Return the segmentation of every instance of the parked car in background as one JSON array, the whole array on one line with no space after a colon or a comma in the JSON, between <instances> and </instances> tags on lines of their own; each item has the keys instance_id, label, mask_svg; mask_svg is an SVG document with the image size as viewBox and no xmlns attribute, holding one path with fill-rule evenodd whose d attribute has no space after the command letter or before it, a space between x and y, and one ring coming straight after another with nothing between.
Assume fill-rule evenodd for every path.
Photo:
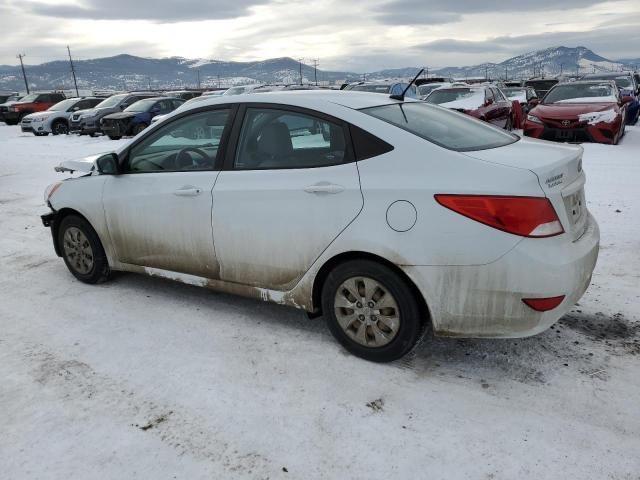
<instances>
[{"instance_id":1,"label":"parked car in background","mask_svg":"<svg viewBox=\"0 0 640 480\"><path fill-rule=\"evenodd\" d=\"M629 72L610 72L602 73L590 74L583 76L583 79L594 80L611 80L615 82L627 106L626 123L631 125L635 124L640 116L640 84L637 83L633 73Z\"/></svg>"},{"instance_id":2,"label":"parked car in background","mask_svg":"<svg viewBox=\"0 0 640 480\"><path fill-rule=\"evenodd\" d=\"M440 88L444 88L462 86L466 86L467 84L460 82L438 82L436 83L424 83L418 86L418 91L420 98L424 100L433 90Z\"/></svg>"},{"instance_id":3,"label":"parked car in background","mask_svg":"<svg viewBox=\"0 0 640 480\"><path fill-rule=\"evenodd\" d=\"M454 337L523 337L543 332L573 307L586 290L597 259L600 232L585 203L582 148L532 141L448 110L410 99L399 101L380 94L330 91L258 94L212 98L179 112L110 154L64 163L56 169L88 173L47 187L45 198L51 211L41 217L45 226L50 226L56 252L77 279L90 285L106 280L114 270L139 272L287 305L324 315L335 338L353 354L377 362L396 360L410 351L427 330ZM185 134L200 125L205 134L197 140Z\"/></svg>"},{"instance_id":4,"label":"parked car in background","mask_svg":"<svg viewBox=\"0 0 640 480\"><path fill-rule=\"evenodd\" d=\"M559 79L530 79L525 81L525 86L534 88L537 94L538 98L543 98L550 89L555 85L559 83Z\"/></svg>"},{"instance_id":5,"label":"parked car in background","mask_svg":"<svg viewBox=\"0 0 640 480\"><path fill-rule=\"evenodd\" d=\"M199 90L180 90L176 91L170 91L164 92L164 96L168 97L181 99L185 101L201 96L203 92Z\"/></svg>"},{"instance_id":6,"label":"parked car in background","mask_svg":"<svg viewBox=\"0 0 640 480\"><path fill-rule=\"evenodd\" d=\"M425 102L438 105L461 112L510 131L513 126L512 109L512 105L497 87L491 86L468 86L462 87L439 88L433 91L426 97Z\"/></svg>"},{"instance_id":7,"label":"parked car in background","mask_svg":"<svg viewBox=\"0 0 640 480\"><path fill-rule=\"evenodd\" d=\"M236 95L248 93L264 85L265 84L254 84L250 85L235 86L228 89L223 92L222 95Z\"/></svg>"},{"instance_id":8,"label":"parked car in background","mask_svg":"<svg viewBox=\"0 0 640 480\"><path fill-rule=\"evenodd\" d=\"M0 95L0 104L4 104L5 102L15 100L19 96L17 92L1 92Z\"/></svg>"},{"instance_id":9,"label":"parked car in background","mask_svg":"<svg viewBox=\"0 0 640 480\"><path fill-rule=\"evenodd\" d=\"M358 83L353 83L347 86L342 90L347 91L354 91L378 93L389 95L400 95L409 84L405 82L356 82ZM413 98L417 99L421 96L418 91L418 87L413 83L405 95L408 98Z\"/></svg>"},{"instance_id":10,"label":"parked car in background","mask_svg":"<svg viewBox=\"0 0 640 480\"><path fill-rule=\"evenodd\" d=\"M517 101L521 106L524 112L526 113L537 104L539 98L536 91L531 87L501 87L500 89L507 98L512 101Z\"/></svg>"},{"instance_id":11,"label":"parked car in background","mask_svg":"<svg viewBox=\"0 0 640 480\"><path fill-rule=\"evenodd\" d=\"M6 113L7 113L10 106L18 102L24 96L18 95L14 95L7 97L5 101L4 102L0 104L0 121L4 121L4 117Z\"/></svg>"},{"instance_id":12,"label":"parked car in background","mask_svg":"<svg viewBox=\"0 0 640 480\"><path fill-rule=\"evenodd\" d=\"M65 99L64 94L55 92L51 93L38 93L30 94L13 103L8 107L7 111L3 113L3 119L7 125L16 125L21 122L22 118L32 113L46 110L57 103Z\"/></svg>"},{"instance_id":13,"label":"parked car in background","mask_svg":"<svg viewBox=\"0 0 640 480\"><path fill-rule=\"evenodd\" d=\"M169 97L154 97L140 100L125 109L124 111L107 115L102 118L100 124L101 131L111 139L116 140L128 135L136 135L149 126L153 117L170 113L185 102L180 99Z\"/></svg>"},{"instance_id":14,"label":"parked car in background","mask_svg":"<svg viewBox=\"0 0 640 480\"><path fill-rule=\"evenodd\" d=\"M626 106L615 83L607 80L585 80L555 85L536 107L529 111L524 127L524 135L536 138L566 142L579 142L588 141L611 144L616 144L624 134L626 111Z\"/></svg>"},{"instance_id":15,"label":"parked car in background","mask_svg":"<svg viewBox=\"0 0 640 480\"><path fill-rule=\"evenodd\" d=\"M158 93L144 92L135 92L133 93L126 93L113 95L104 100L91 110L76 113L71 116L70 127L70 132L93 136L97 133L101 133L100 126L101 119L107 115L125 110L129 106L138 101L145 98L154 98Z\"/></svg>"},{"instance_id":16,"label":"parked car in background","mask_svg":"<svg viewBox=\"0 0 640 480\"><path fill-rule=\"evenodd\" d=\"M33 133L37 136L45 136L51 133L55 135L60 134L65 134L69 132L69 122L71 115L94 107L105 99L101 98L90 97L86 98L70 98L57 103L45 111L26 115L20 123L22 132L29 132Z\"/></svg>"}]
</instances>

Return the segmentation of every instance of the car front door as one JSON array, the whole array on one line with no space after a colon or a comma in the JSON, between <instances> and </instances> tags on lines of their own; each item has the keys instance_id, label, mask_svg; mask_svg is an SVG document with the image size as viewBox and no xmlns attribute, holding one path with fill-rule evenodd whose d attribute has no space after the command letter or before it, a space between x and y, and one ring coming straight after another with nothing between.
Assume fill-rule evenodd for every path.
<instances>
[{"instance_id":1,"label":"car front door","mask_svg":"<svg viewBox=\"0 0 640 480\"><path fill-rule=\"evenodd\" d=\"M136 142L123 157L122 172L109 178L104 187L103 201L110 238L118 260L124 263L217 279L219 270L214 250L211 219L212 203L212 190L219 172L228 126L232 116L229 107L192 113L167 123ZM197 128L205 134L195 140L189 133Z\"/></svg>"},{"instance_id":2,"label":"car front door","mask_svg":"<svg viewBox=\"0 0 640 480\"><path fill-rule=\"evenodd\" d=\"M358 174L346 126L339 121L315 112L280 106L256 104L241 108L242 123L238 122L232 134L236 148L229 148L224 170L217 179L213 194L213 223L216 252L221 268L221 280L279 290L291 289L330 243L358 216L363 204Z\"/></svg>"}]
</instances>

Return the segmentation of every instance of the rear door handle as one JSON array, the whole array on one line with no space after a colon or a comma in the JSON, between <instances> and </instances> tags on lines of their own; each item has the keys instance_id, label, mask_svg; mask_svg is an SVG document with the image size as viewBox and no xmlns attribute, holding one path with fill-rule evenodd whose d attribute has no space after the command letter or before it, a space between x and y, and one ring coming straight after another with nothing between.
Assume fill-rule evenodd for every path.
<instances>
[{"instance_id":1,"label":"rear door handle","mask_svg":"<svg viewBox=\"0 0 640 480\"><path fill-rule=\"evenodd\" d=\"M344 191L344 187L340 185L324 182L308 186L304 190L308 193L316 193L323 194L321 193L331 194L335 194L340 193Z\"/></svg>"},{"instance_id":2,"label":"rear door handle","mask_svg":"<svg viewBox=\"0 0 640 480\"><path fill-rule=\"evenodd\" d=\"M173 192L174 195L179 196L196 196L200 194L201 193L201 189L194 187L183 187Z\"/></svg>"}]
</instances>

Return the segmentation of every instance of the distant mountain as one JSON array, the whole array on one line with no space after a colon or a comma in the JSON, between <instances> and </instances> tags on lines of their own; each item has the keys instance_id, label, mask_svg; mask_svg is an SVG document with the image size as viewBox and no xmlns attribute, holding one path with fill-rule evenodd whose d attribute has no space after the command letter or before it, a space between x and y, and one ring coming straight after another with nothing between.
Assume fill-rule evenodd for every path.
<instances>
[{"instance_id":1,"label":"distant mountain","mask_svg":"<svg viewBox=\"0 0 640 480\"><path fill-rule=\"evenodd\" d=\"M506 78L527 78L533 76L553 76L561 74L572 75L604 71L622 70L625 66L622 62L612 61L598 55L587 48L582 46L571 48L560 46L528 53L511 58L499 63L487 63L473 66L461 67L448 67L436 70L435 73L442 74L448 73L452 76L460 78L473 77Z\"/></svg>"},{"instance_id":2,"label":"distant mountain","mask_svg":"<svg viewBox=\"0 0 640 480\"><path fill-rule=\"evenodd\" d=\"M79 86L83 89L157 89L194 87L198 85L210 87L257 83L298 83L300 78L300 64L292 58L285 57L252 62L232 62L204 59L189 59L178 57L155 59L122 54L116 56L75 62ZM560 46L523 54L498 63L490 63L461 67L448 67L430 70L429 74L450 76L458 78L484 77L495 78L526 78L539 75L552 76L562 73L572 75L591 72L618 70L640 66L640 59L609 60L584 47L569 48ZM370 80L388 78L412 78L421 67L382 70L365 74L346 72L317 70L302 64L302 75L304 83L313 83L316 74L319 82L332 84L345 81ZM34 89L68 89L72 87L72 79L68 61L55 61L26 67L29 84ZM22 90L24 86L19 66L2 65L0 69L0 90Z\"/></svg>"},{"instance_id":3,"label":"distant mountain","mask_svg":"<svg viewBox=\"0 0 640 480\"><path fill-rule=\"evenodd\" d=\"M230 62L215 60L174 57L158 59L137 57L131 55L123 54L112 57L78 61L74 61L79 87L85 89L91 88L110 89L185 88L199 85L209 87L256 83L298 83L300 75L300 64L291 58L278 58L252 62ZM55 61L39 65L27 66L26 71L30 86L34 89L69 88L73 85L69 63L65 61ZM0 90L12 90L25 88L19 66L11 66L1 65L0 70ZM359 79L361 75L342 72L333 72L317 70L317 81L330 82ZM303 81L307 83L315 80L313 67L302 64Z\"/></svg>"}]
</instances>

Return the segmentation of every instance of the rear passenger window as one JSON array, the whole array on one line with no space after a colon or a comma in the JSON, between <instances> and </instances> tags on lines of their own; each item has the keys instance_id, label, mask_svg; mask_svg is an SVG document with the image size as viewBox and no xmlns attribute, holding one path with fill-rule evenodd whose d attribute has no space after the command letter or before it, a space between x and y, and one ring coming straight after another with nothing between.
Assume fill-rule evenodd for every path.
<instances>
[{"instance_id":1,"label":"rear passenger window","mask_svg":"<svg viewBox=\"0 0 640 480\"><path fill-rule=\"evenodd\" d=\"M391 151L395 148L386 142L366 131L353 125L349 125L350 132L355 152L355 156L358 161L378 156Z\"/></svg>"},{"instance_id":2,"label":"rear passenger window","mask_svg":"<svg viewBox=\"0 0 640 480\"><path fill-rule=\"evenodd\" d=\"M235 169L306 168L328 166L342 163L347 158L347 145L343 127L338 124L306 114L274 109L248 108L245 115L234 165Z\"/></svg>"}]
</instances>

